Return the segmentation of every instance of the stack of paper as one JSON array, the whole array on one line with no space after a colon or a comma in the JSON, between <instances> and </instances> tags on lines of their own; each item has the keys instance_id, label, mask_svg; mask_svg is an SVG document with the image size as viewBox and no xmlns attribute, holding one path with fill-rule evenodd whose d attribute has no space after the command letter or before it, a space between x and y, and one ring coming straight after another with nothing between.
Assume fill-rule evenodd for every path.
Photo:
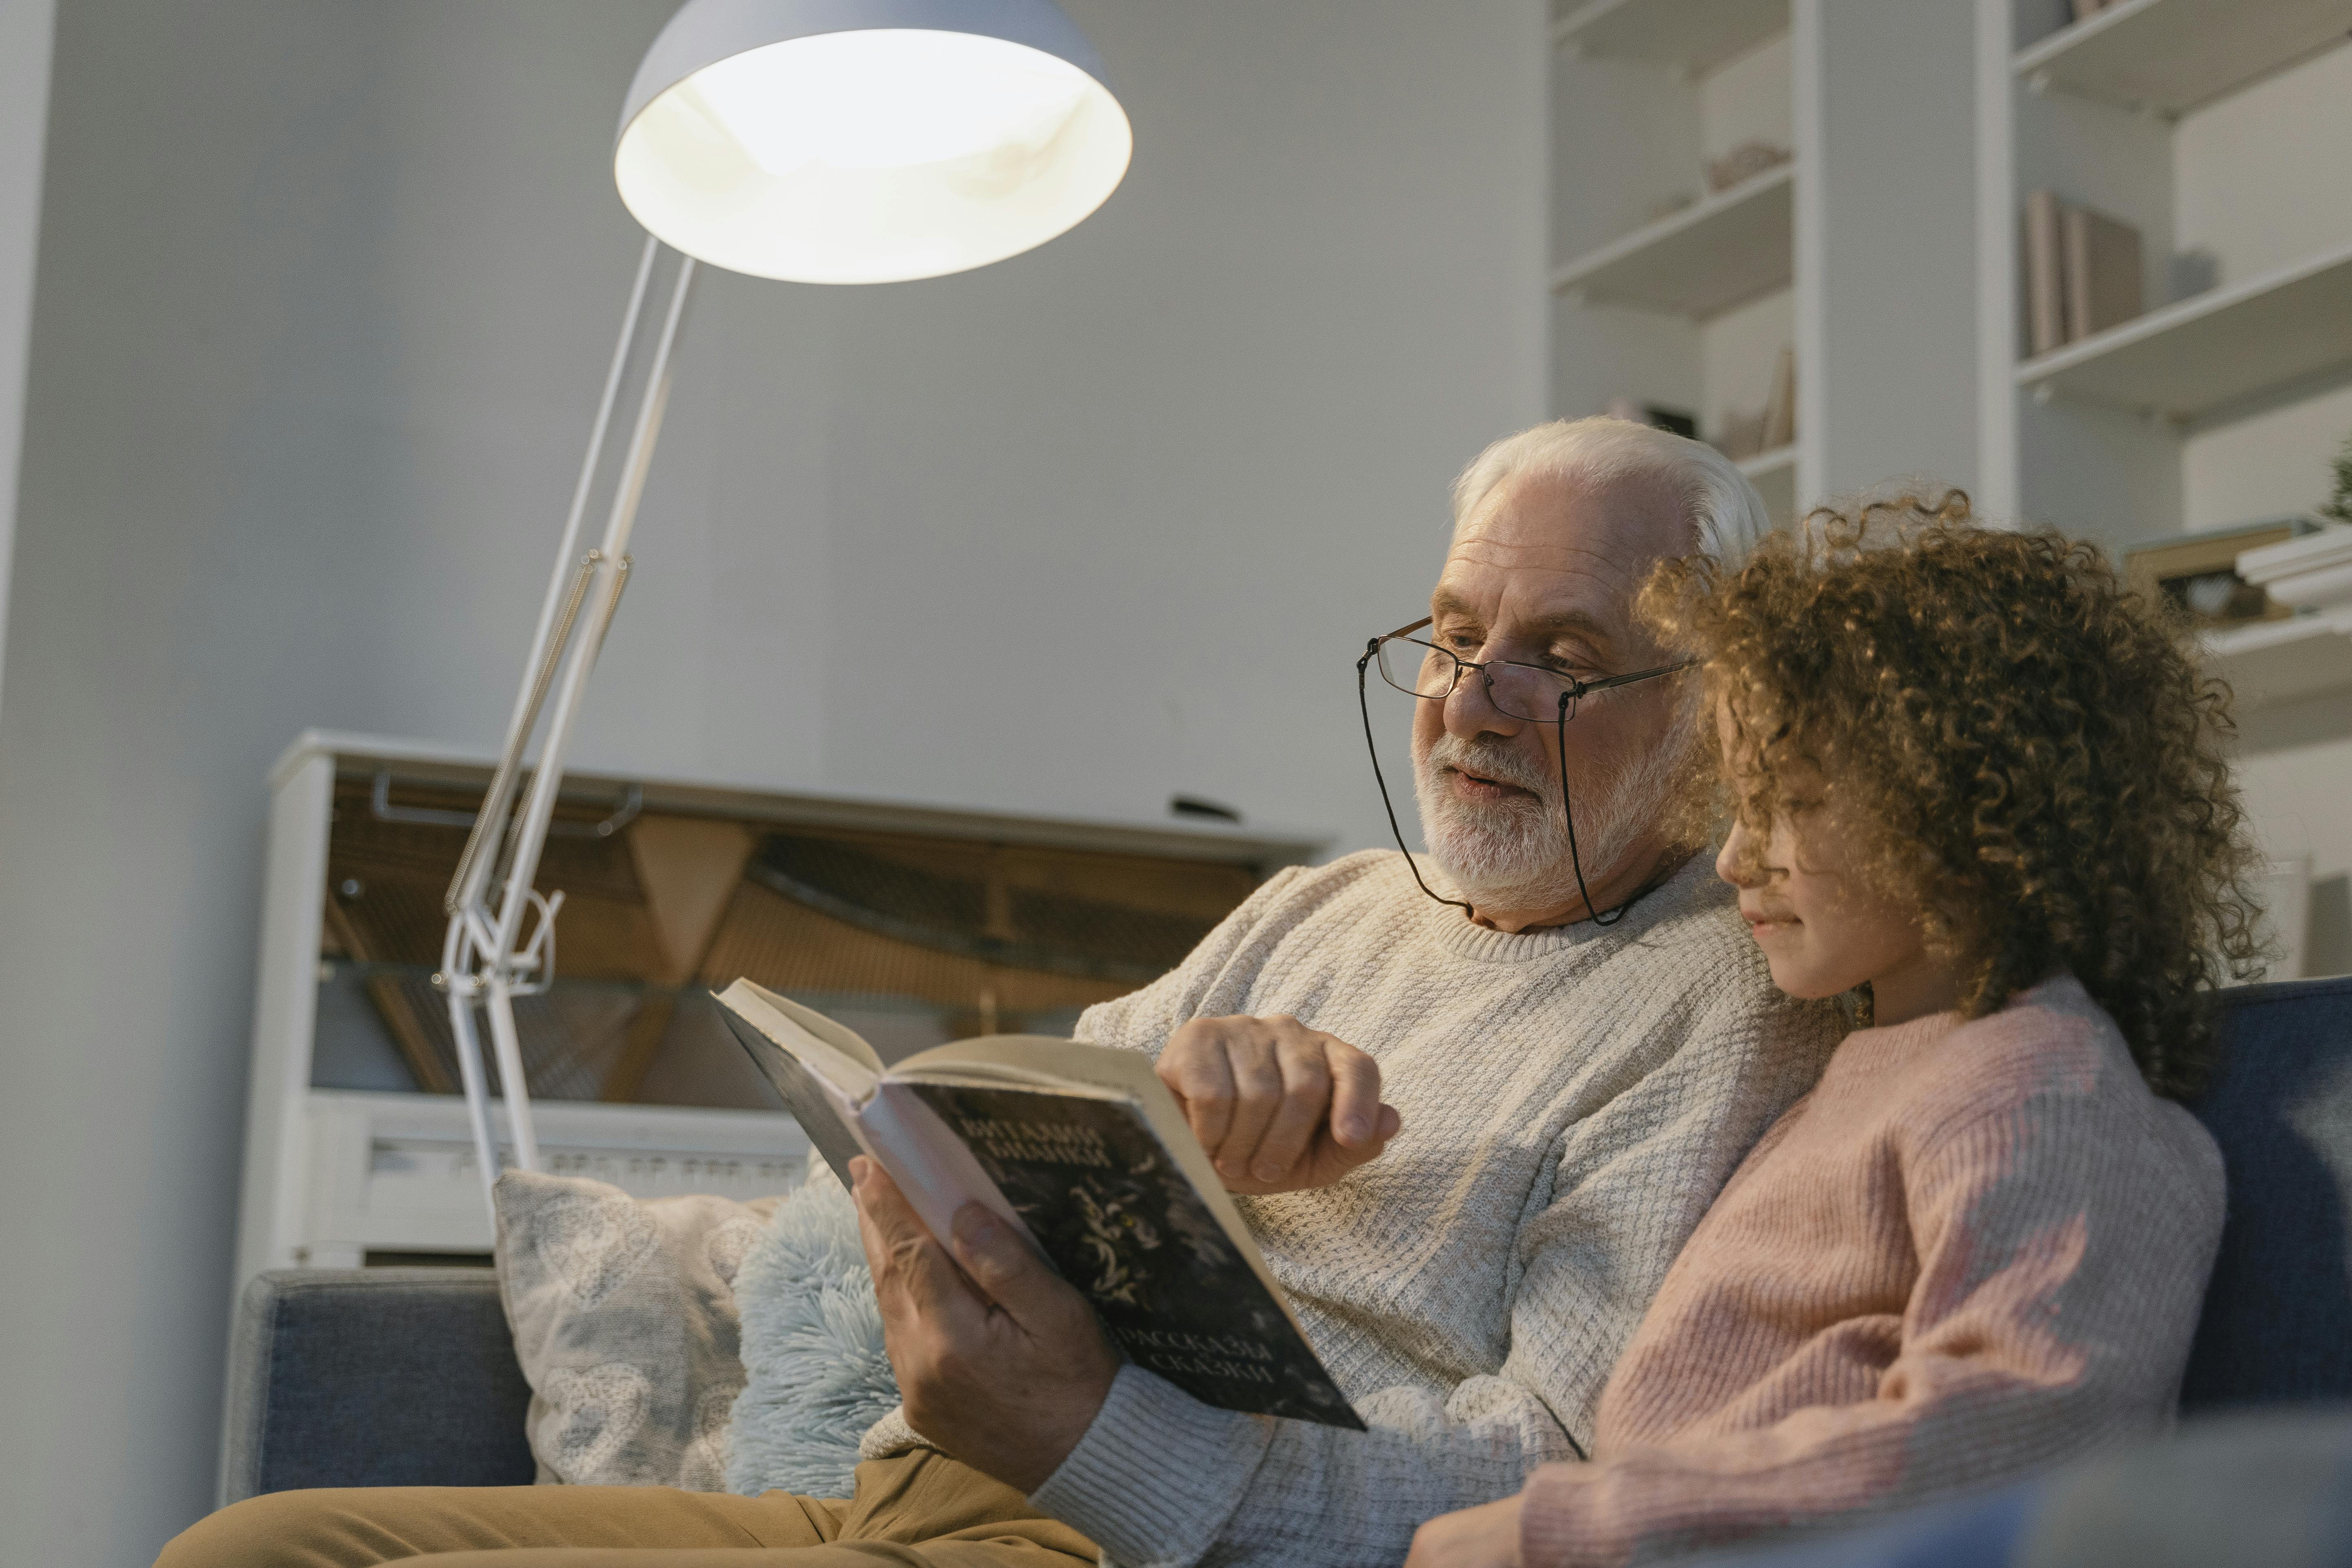
<instances>
[{"instance_id":1,"label":"stack of paper","mask_svg":"<svg viewBox=\"0 0 2352 1568\"><path fill-rule=\"evenodd\" d=\"M2284 542L2241 552L2236 558L2236 570L2248 584L2264 588L2273 603L2295 608L2330 605L2352 601L2352 526L2336 524Z\"/></svg>"}]
</instances>

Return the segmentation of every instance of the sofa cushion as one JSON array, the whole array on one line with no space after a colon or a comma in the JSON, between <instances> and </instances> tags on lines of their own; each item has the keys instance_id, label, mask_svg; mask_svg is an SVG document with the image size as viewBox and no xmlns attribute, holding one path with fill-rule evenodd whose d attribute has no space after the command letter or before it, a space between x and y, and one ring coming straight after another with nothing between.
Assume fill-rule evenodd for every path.
<instances>
[{"instance_id":1,"label":"sofa cushion","mask_svg":"<svg viewBox=\"0 0 2352 1568\"><path fill-rule=\"evenodd\" d=\"M220 1500L224 1506L259 1493L323 1486L513 1485L531 1480L534 1468L522 1428L530 1391L518 1366L494 1279L485 1268L383 1268L276 1270L255 1277L242 1296L233 1344Z\"/></svg>"},{"instance_id":2,"label":"sofa cushion","mask_svg":"<svg viewBox=\"0 0 2352 1568\"><path fill-rule=\"evenodd\" d=\"M517 1355L532 1391L527 1429L541 1481L603 1485L655 1485L718 1491L724 1483L728 1415L744 1379L733 1284L742 1258L779 1199L743 1204L711 1195L639 1200L610 1184L583 1178L509 1170L496 1183L499 1276Z\"/></svg>"},{"instance_id":3,"label":"sofa cushion","mask_svg":"<svg viewBox=\"0 0 2352 1568\"><path fill-rule=\"evenodd\" d=\"M2223 994L2226 1058L2221 1075L2194 1110L2219 1142L2228 1173L2228 1218L2183 1387L2184 1414L2259 1403L2352 1398L2352 1258L2347 1258L2347 1215L2352 1205L2352 978L2252 985Z\"/></svg>"}]
</instances>

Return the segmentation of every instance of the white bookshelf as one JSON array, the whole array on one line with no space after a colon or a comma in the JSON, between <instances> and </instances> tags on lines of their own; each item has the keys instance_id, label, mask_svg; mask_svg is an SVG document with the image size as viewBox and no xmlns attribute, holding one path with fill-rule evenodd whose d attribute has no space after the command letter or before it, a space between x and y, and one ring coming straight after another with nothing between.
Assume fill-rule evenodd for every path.
<instances>
[{"instance_id":1,"label":"white bookshelf","mask_svg":"<svg viewBox=\"0 0 2352 1568\"><path fill-rule=\"evenodd\" d=\"M1588 302L1626 306L1705 321L1790 284L1793 277L1792 221L1793 169L1784 163L1562 265L1552 277L1555 292L1577 292Z\"/></svg>"},{"instance_id":2,"label":"white bookshelf","mask_svg":"<svg viewBox=\"0 0 2352 1568\"><path fill-rule=\"evenodd\" d=\"M2012 69L2035 90L2059 89L2126 108L2179 116L2340 42L2352 31L2352 0L2120 0L2083 21L2060 27L2015 54Z\"/></svg>"},{"instance_id":3,"label":"white bookshelf","mask_svg":"<svg viewBox=\"0 0 2352 1568\"><path fill-rule=\"evenodd\" d=\"M1567 417L1599 412L1619 398L1692 414L1703 437L1725 445L1734 418L1762 412L1784 352L1794 354L1797 393L1794 442L1742 460L1778 521L1816 499L1868 485L1892 473L1927 473L1964 482L1974 461L1971 382L1920 367L1969 363L1974 352L1971 202L1973 85L1965 66L1973 26L1967 7L1866 0L1592 0L1555 5L1551 104L1553 412ZM1706 165L1751 141L1786 151L1788 158L1722 190L1709 190ZM1955 68L1886 70L1885 62L1941 59Z\"/></svg>"},{"instance_id":4,"label":"white bookshelf","mask_svg":"<svg viewBox=\"0 0 2352 1568\"><path fill-rule=\"evenodd\" d=\"M1772 517L1779 521L1792 518L1796 511L1797 447L1793 444L1780 447L1744 459L1738 466L1757 488Z\"/></svg>"},{"instance_id":5,"label":"white bookshelf","mask_svg":"<svg viewBox=\"0 0 2352 1568\"><path fill-rule=\"evenodd\" d=\"M2331 491L2331 460L2352 427L2352 0L2124 0L2076 23L2065 0L1978 0L1978 492L1990 513L2125 547L2317 509ZM2231 685L2239 725L2238 775L2255 830L2271 857L2308 869L2308 973L2352 972L2352 825L2341 782L2352 773L2352 607L2214 630L2202 638L2209 668ZM2129 222L2142 236L2144 313L2097 334L2033 358L2024 351L2021 214L2035 189Z\"/></svg>"},{"instance_id":6,"label":"white bookshelf","mask_svg":"<svg viewBox=\"0 0 2352 1568\"><path fill-rule=\"evenodd\" d=\"M2070 398L2179 421L2190 420L2305 381L2352 360L2352 242L2230 286L2214 288L2017 366L2017 382L2043 399Z\"/></svg>"},{"instance_id":7,"label":"white bookshelf","mask_svg":"<svg viewBox=\"0 0 2352 1568\"><path fill-rule=\"evenodd\" d=\"M2288 703L2352 687L2352 605L2281 620L2262 622L2207 634L2204 642L2214 670L2229 681L2241 702L2262 706Z\"/></svg>"},{"instance_id":8,"label":"white bookshelf","mask_svg":"<svg viewBox=\"0 0 2352 1568\"><path fill-rule=\"evenodd\" d=\"M1591 58L1613 58L1667 67L1690 76L1700 75L1787 32L1790 24L1788 0L1592 0L1557 17L1553 37L1558 46Z\"/></svg>"},{"instance_id":9,"label":"white bookshelf","mask_svg":"<svg viewBox=\"0 0 2352 1568\"><path fill-rule=\"evenodd\" d=\"M2352 0L2126 0L2074 23L2063 0L1980 0L1980 491L1997 514L2055 525L2116 546L2315 508L2327 498L2334 449L2352 429L2352 182L2340 150L2352 134ZM2135 319L2035 358L2023 353L2020 213L2036 188L2123 219L2141 233L2145 311ZM2296 646L2257 639L2240 651ZM2286 690L2268 676L2248 690Z\"/></svg>"}]
</instances>

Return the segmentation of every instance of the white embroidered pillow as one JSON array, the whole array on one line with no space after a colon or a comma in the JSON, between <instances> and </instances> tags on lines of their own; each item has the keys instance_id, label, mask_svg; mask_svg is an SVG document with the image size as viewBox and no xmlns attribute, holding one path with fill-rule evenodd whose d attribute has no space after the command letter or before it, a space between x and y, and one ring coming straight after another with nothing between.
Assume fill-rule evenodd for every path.
<instances>
[{"instance_id":1,"label":"white embroidered pillow","mask_svg":"<svg viewBox=\"0 0 2352 1568\"><path fill-rule=\"evenodd\" d=\"M520 1363L532 1392L527 1433L541 1483L672 1486L697 1490L723 1489L729 1411L745 1379L733 1286L737 1270L779 1197L743 1204L709 1195L641 1201L593 1179L509 1171L496 1184L498 1277Z\"/></svg>"}]
</instances>

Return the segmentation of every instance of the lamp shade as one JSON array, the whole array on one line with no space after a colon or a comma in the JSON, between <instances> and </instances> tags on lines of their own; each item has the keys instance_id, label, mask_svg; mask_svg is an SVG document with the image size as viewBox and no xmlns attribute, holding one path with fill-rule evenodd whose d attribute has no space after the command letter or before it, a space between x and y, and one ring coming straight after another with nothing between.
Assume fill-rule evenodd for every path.
<instances>
[{"instance_id":1,"label":"lamp shade","mask_svg":"<svg viewBox=\"0 0 2352 1568\"><path fill-rule=\"evenodd\" d=\"M614 178L627 209L653 235L698 260L759 277L821 283L883 282L937 276L986 265L1043 244L1085 219L1118 187L1131 156L1132 130L1084 35L1051 0L688 0L650 47L628 91L614 153Z\"/></svg>"}]
</instances>

